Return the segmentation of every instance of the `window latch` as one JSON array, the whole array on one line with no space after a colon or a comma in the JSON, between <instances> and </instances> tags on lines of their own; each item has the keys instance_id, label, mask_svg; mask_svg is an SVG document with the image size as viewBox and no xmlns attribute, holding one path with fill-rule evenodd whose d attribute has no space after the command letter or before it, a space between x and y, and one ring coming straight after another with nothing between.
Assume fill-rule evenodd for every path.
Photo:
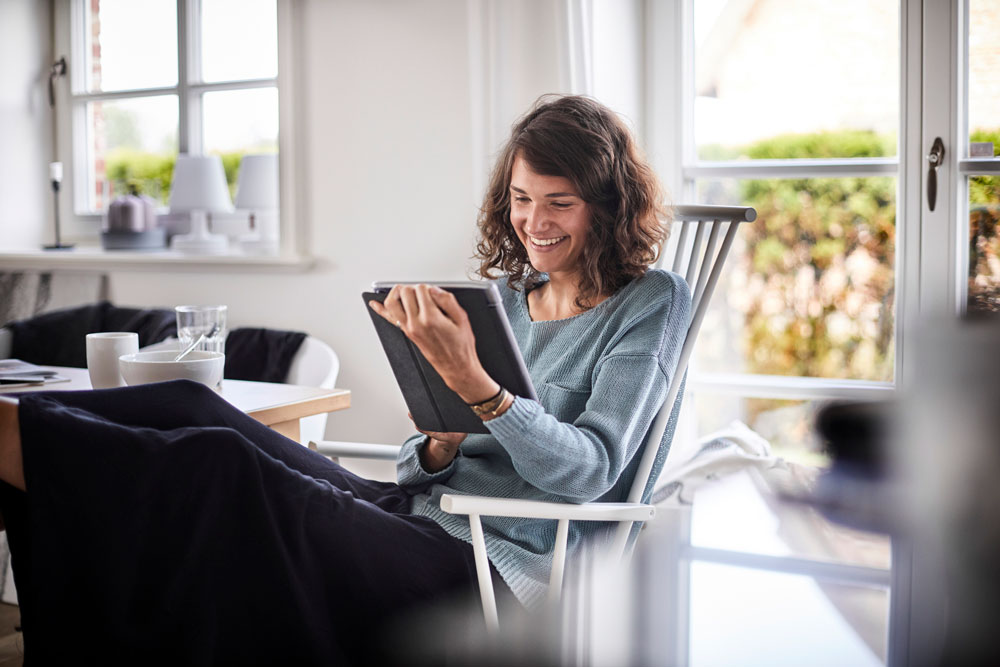
<instances>
[{"instance_id":1,"label":"window latch","mask_svg":"<svg viewBox=\"0 0 1000 667\"><path fill-rule=\"evenodd\" d=\"M48 80L48 89L50 108L54 108L55 104L55 94L54 81L56 78L66 75L67 67L65 56L61 57L51 65Z\"/></svg>"},{"instance_id":2,"label":"window latch","mask_svg":"<svg viewBox=\"0 0 1000 667\"><path fill-rule=\"evenodd\" d=\"M938 137L934 141L930 151L926 157L929 166L927 180L927 190L928 206L930 211L934 211L936 205L937 189L937 171L943 161L945 150L942 138Z\"/></svg>"}]
</instances>

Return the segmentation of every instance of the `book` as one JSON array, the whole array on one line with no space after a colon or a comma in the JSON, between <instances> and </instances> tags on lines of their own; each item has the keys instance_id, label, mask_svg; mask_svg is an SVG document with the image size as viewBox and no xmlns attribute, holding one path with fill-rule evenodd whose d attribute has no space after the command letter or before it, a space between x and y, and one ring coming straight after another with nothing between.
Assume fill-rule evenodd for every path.
<instances>
[{"instance_id":1,"label":"book","mask_svg":"<svg viewBox=\"0 0 1000 667\"><path fill-rule=\"evenodd\" d=\"M16 359L1 359L0 364L0 390L25 387L31 387L62 382L69 382L70 378L57 374L59 372Z\"/></svg>"}]
</instances>

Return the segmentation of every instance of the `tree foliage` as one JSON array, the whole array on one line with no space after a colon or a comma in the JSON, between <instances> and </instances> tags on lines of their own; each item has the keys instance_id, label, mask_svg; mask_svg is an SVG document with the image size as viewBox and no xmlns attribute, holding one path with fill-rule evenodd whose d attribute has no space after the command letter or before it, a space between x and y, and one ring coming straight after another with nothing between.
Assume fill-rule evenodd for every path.
<instances>
[{"instance_id":1,"label":"tree foliage","mask_svg":"<svg viewBox=\"0 0 1000 667\"><path fill-rule=\"evenodd\" d=\"M851 178L832 178L752 180L740 182L740 199L758 211L758 222L743 229L747 257L735 283L743 292L738 299L744 318L742 353L748 372L780 375L891 380L893 376L893 354L896 179L887 177ZM853 157L881 157L895 152L895 138L854 131L775 136L743 148L741 154L752 159Z\"/></svg>"}]
</instances>

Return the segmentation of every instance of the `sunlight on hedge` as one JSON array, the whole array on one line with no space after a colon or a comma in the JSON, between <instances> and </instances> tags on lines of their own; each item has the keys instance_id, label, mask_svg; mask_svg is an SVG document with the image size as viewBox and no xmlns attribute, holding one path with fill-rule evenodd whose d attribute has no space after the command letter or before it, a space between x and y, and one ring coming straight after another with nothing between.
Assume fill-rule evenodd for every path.
<instances>
[{"instance_id":1,"label":"sunlight on hedge","mask_svg":"<svg viewBox=\"0 0 1000 667\"><path fill-rule=\"evenodd\" d=\"M118 148L109 152L106 157L106 177L111 183L113 197L129 192L133 185L140 194L145 194L166 205L168 201L176 154L167 154L151 153L125 148ZM220 153L231 197L235 197L240 162L242 157L250 151L238 151L234 152ZM273 152L273 150L255 150L251 152Z\"/></svg>"}]
</instances>

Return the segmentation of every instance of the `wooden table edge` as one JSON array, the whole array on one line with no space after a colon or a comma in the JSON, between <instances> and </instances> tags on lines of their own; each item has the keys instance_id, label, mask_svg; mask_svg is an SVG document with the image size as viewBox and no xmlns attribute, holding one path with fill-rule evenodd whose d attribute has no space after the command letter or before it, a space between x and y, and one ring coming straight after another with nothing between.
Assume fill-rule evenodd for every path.
<instances>
[{"instance_id":1,"label":"wooden table edge","mask_svg":"<svg viewBox=\"0 0 1000 667\"><path fill-rule=\"evenodd\" d=\"M250 416L266 425L277 424L313 415L342 410L349 408L351 403L351 391L344 389L330 389L330 394L318 397L305 398L298 401L277 406L258 409L247 413Z\"/></svg>"}]
</instances>

